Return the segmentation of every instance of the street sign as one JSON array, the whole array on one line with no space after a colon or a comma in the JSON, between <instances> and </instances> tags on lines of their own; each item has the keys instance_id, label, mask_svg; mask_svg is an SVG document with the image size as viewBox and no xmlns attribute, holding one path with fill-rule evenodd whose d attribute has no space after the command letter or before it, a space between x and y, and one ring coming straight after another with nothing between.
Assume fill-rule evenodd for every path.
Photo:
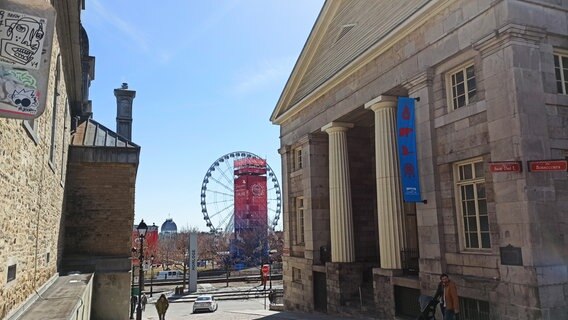
<instances>
[{"instance_id":1,"label":"street sign","mask_svg":"<svg viewBox=\"0 0 568 320\"><path fill-rule=\"evenodd\" d=\"M490 172L494 173L499 172L521 172L522 170L522 166L520 161L506 161L502 162L490 162L489 166Z\"/></svg>"},{"instance_id":2,"label":"street sign","mask_svg":"<svg viewBox=\"0 0 568 320\"><path fill-rule=\"evenodd\" d=\"M528 161L529 171L534 172L566 172L568 169L568 160L542 160L540 161Z\"/></svg>"},{"instance_id":3,"label":"street sign","mask_svg":"<svg viewBox=\"0 0 568 320\"><path fill-rule=\"evenodd\" d=\"M263 276L267 277L268 275L269 277L270 270L270 266L268 264L264 264L266 265L263 265L261 269L262 271Z\"/></svg>"}]
</instances>

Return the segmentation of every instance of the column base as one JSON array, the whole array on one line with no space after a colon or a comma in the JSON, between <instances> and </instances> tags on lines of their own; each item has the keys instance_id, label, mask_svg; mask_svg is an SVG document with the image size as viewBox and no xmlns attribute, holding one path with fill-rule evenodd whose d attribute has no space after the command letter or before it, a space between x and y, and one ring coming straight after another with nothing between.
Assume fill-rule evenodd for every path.
<instances>
[{"instance_id":1,"label":"column base","mask_svg":"<svg viewBox=\"0 0 568 320\"><path fill-rule=\"evenodd\" d=\"M395 307L395 295L394 290L393 277L398 277L403 275L403 271L400 269L393 269L373 268L373 280L374 296L377 314L379 319L395 319L396 310Z\"/></svg>"},{"instance_id":2,"label":"column base","mask_svg":"<svg viewBox=\"0 0 568 320\"><path fill-rule=\"evenodd\" d=\"M351 314L364 312L366 311L373 312L374 306L374 300L372 296L373 293L371 285L372 268L377 264L356 262L350 263L338 263L326 262L327 286L327 311L331 314Z\"/></svg>"}]
</instances>

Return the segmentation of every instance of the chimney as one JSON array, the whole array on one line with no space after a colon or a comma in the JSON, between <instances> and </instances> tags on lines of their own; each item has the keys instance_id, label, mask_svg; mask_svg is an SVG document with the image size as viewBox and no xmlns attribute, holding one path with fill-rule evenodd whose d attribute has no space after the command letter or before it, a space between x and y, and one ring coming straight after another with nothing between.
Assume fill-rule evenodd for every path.
<instances>
[{"instance_id":1,"label":"chimney","mask_svg":"<svg viewBox=\"0 0 568 320\"><path fill-rule=\"evenodd\" d=\"M117 100L117 113L116 122L117 120L116 130L117 134L131 141L132 139L132 108L133 100L136 94L136 91L128 90L128 83L122 83L121 89L115 89L114 94Z\"/></svg>"}]
</instances>

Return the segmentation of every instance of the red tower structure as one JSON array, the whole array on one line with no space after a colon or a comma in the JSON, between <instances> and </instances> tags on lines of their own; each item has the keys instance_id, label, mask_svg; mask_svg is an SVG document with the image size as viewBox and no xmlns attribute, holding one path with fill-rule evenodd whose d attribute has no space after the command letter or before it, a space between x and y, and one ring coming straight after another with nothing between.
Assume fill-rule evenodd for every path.
<instances>
[{"instance_id":1,"label":"red tower structure","mask_svg":"<svg viewBox=\"0 0 568 320\"><path fill-rule=\"evenodd\" d=\"M268 233L267 190L267 164L265 159L251 158L244 158L234 160L234 227L235 243L233 250L236 255L243 257L260 258L266 250L267 246L266 241Z\"/></svg>"}]
</instances>

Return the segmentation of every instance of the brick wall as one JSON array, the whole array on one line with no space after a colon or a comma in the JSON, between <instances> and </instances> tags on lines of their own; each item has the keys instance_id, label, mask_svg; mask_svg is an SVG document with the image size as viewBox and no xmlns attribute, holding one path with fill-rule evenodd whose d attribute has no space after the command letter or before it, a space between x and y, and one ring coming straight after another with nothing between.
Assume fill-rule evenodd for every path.
<instances>
[{"instance_id":1,"label":"brick wall","mask_svg":"<svg viewBox=\"0 0 568 320\"><path fill-rule=\"evenodd\" d=\"M133 221L136 166L127 164L89 163L70 163L68 171L68 189L65 219L65 255L81 254L115 256L130 256L131 242L131 233Z\"/></svg>"}]
</instances>

